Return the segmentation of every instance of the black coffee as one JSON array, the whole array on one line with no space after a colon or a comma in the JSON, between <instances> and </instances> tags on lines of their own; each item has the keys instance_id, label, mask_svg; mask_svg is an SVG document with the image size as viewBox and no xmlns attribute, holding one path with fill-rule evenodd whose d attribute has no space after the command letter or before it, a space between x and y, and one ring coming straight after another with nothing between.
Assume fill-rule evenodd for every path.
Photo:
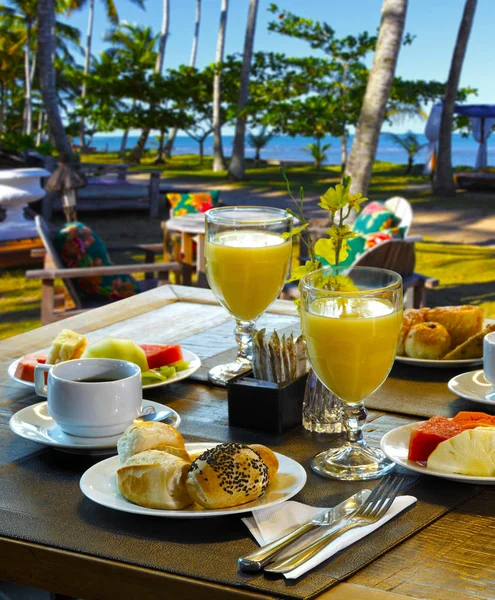
<instances>
[{"instance_id":1,"label":"black coffee","mask_svg":"<svg viewBox=\"0 0 495 600\"><path fill-rule=\"evenodd\" d=\"M77 382L90 383L97 383L115 381L119 380L121 378L111 377L113 378L105 377L98 377L94 376L96 377L92 377L76 380Z\"/></svg>"}]
</instances>

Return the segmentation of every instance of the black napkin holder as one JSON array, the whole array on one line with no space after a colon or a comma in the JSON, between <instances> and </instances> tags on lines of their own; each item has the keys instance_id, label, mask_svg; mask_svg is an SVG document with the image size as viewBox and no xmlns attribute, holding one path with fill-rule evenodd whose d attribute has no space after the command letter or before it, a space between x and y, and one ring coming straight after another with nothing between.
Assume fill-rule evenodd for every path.
<instances>
[{"instance_id":1,"label":"black napkin holder","mask_svg":"<svg viewBox=\"0 0 495 600\"><path fill-rule=\"evenodd\" d=\"M280 434L300 425L302 421L302 408L307 376L306 374L287 384L280 385L276 383L255 379L251 370L230 380L227 384L229 425L239 427L271 433Z\"/></svg>"}]
</instances>

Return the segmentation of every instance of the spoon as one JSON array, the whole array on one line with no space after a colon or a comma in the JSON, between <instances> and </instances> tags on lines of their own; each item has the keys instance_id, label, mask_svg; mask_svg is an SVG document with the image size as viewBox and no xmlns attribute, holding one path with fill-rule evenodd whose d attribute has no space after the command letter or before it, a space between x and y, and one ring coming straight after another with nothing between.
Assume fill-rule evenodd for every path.
<instances>
[{"instance_id":1,"label":"spoon","mask_svg":"<svg viewBox=\"0 0 495 600\"><path fill-rule=\"evenodd\" d=\"M153 407L147 407L147 412L143 413L133 421L136 422L163 421L172 415L173 413L171 409L167 408L162 409L157 412Z\"/></svg>"}]
</instances>

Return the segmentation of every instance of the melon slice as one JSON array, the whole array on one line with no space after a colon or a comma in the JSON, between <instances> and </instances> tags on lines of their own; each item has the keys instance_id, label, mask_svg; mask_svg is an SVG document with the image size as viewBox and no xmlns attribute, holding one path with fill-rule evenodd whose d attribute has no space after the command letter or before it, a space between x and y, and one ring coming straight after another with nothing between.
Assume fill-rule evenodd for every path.
<instances>
[{"instance_id":1,"label":"melon slice","mask_svg":"<svg viewBox=\"0 0 495 600\"><path fill-rule=\"evenodd\" d=\"M495 427L482 427L466 430L445 441L441 442L430 455L427 462L427 467L442 472L484 477L495 477Z\"/></svg>"}]
</instances>

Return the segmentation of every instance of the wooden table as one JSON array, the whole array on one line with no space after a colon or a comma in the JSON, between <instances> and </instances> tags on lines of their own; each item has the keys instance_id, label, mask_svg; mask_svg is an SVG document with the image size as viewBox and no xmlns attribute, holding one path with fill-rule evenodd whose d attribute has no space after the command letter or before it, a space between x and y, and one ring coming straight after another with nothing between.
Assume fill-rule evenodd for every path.
<instances>
[{"instance_id":1,"label":"wooden table","mask_svg":"<svg viewBox=\"0 0 495 600\"><path fill-rule=\"evenodd\" d=\"M176 286L166 286L99 309L10 338L0 343L0 512L10 509L15 521L37 524L32 519L41 508L35 485L23 488L22 505L28 507L17 512L16 506L6 506L7 498L15 498L7 483L15 480L16 469L23 470L23 461L46 457L46 468L61 461L70 469L71 459L37 445L16 437L8 428L8 419L19 409L39 400L28 389L11 382L6 375L7 365L20 355L48 346L59 331L67 327L88 335L90 341L109 335L132 338L139 342L156 342L201 339L195 346L204 359L229 344L226 333L233 325L231 317L217 304L210 291ZM492 486L472 489L472 497L339 584L319 596L320 600L404 600L413 598L466 600L495 598L495 525L493 517L495 494ZM208 599L253 599L274 598L270 593L258 593L102 558L92 554L65 550L28 540L5 535L5 527L0 529L0 580L8 580L86 599L151 599L155 598ZM187 436L200 436L204 439L229 439L231 433L226 421L226 390L187 380L167 388L167 403L183 416L182 430ZM386 430L413 419L376 410L370 414L371 422L367 436L376 442ZM278 323L282 326L295 321L293 304L277 300L266 317L271 324ZM47 501L60 504L63 519L63 498L68 489L62 478ZM72 519L62 522L69 536L77 536L77 511ZM90 534L108 536L111 532L99 530L96 524ZM156 528L167 527L166 523L158 518ZM77 482L71 482L72 493L78 493ZM318 485L325 485L326 480L318 478ZM121 518L115 512L109 518Z\"/></svg>"},{"instance_id":2,"label":"wooden table","mask_svg":"<svg viewBox=\"0 0 495 600\"><path fill-rule=\"evenodd\" d=\"M164 244L166 245L170 233L175 233L180 235L183 256L182 260L184 268L182 277L184 285L190 285L191 279L191 271L195 269L198 283L204 278L205 270L205 257L204 253L205 239L205 217L204 213L195 213L178 217L174 217L162 222L161 226L164 232ZM194 261L193 254L194 242L196 242L196 261Z\"/></svg>"}]
</instances>

